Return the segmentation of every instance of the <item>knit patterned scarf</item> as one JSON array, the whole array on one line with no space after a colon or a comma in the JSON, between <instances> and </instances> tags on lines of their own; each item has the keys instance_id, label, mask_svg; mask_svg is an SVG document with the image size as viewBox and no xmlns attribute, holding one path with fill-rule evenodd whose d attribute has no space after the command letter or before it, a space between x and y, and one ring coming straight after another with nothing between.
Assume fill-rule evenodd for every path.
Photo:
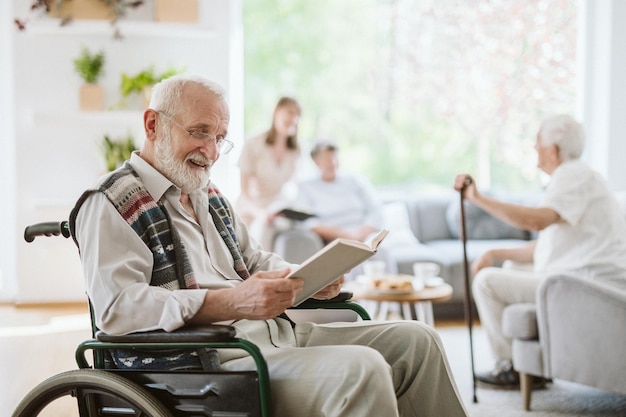
<instances>
[{"instance_id":1,"label":"knit patterned scarf","mask_svg":"<svg viewBox=\"0 0 626 417\"><path fill-rule=\"evenodd\" d=\"M124 165L109 175L97 190L88 190L81 196L70 214L70 229L74 241L78 245L75 233L76 217L81 206L92 193L101 192L105 195L132 229L136 232L152 252L154 261L150 285L162 287L170 290L199 288L194 276L184 245L164 206L153 199L132 167L127 161ZM164 351L110 349L106 367L126 369L168 369L172 370L191 369L220 370L219 355L215 349L198 349L194 351L176 349ZM208 191L209 211L217 230L227 246L234 260L234 269L241 278L246 280L250 275L241 253L232 222L232 217L224 198L217 188L210 187Z\"/></svg>"},{"instance_id":2,"label":"knit patterned scarf","mask_svg":"<svg viewBox=\"0 0 626 417\"><path fill-rule=\"evenodd\" d=\"M86 199L94 192L102 192L109 200L128 224L135 231L151 250L154 261L150 285L157 286L172 290L198 288L184 245L171 221L170 217L162 203L154 200L128 162L112 173L97 190L88 190L79 199L70 216L70 229L74 235L76 214ZM209 212L217 230L227 246L234 260L234 269L243 280L250 276L242 256L232 222L232 216L220 191L214 187L210 187L208 191Z\"/></svg>"}]
</instances>

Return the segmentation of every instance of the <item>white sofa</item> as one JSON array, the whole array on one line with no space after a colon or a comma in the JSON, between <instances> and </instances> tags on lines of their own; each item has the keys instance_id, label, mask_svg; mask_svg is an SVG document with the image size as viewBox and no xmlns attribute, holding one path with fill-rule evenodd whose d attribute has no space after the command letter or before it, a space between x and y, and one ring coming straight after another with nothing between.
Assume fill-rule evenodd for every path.
<instances>
[{"instance_id":1,"label":"white sofa","mask_svg":"<svg viewBox=\"0 0 626 417\"><path fill-rule=\"evenodd\" d=\"M412 263L424 261L435 262L441 266L440 276L454 288L453 297L448 301L434 305L435 316L463 316L464 285L463 252L459 236L460 202L459 193L453 192L440 194L405 195L393 197L386 197L382 199L386 221L385 225L391 232L381 246L380 257L387 261L389 271L412 275ZM467 251L469 263L486 250L495 247L512 247L526 244L533 234L513 228L494 218L476 207L466 202L467 233L468 237ZM275 239L273 250L291 262L300 263L323 246L321 239L314 233L296 228L278 234ZM513 201L531 203L537 199L537 195L504 198Z\"/></svg>"}]
</instances>

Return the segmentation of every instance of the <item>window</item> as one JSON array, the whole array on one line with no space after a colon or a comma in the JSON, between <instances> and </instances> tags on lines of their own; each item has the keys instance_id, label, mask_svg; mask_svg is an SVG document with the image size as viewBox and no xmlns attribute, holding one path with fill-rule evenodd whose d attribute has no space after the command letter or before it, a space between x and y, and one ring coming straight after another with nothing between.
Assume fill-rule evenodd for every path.
<instances>
[{"instance_id":1,"label":"window","mask_svg":"<svg viewBox=\"0 0 626 417\"><path fill-rule=\"evenodd\" d=\"M396 185L424 190L450 187L455 173L473 172L482 187L512 191L535 190L540 183L533 146L537 129L542 119L553 113L574 113L576 98L576 50L578 5L576 0L437 1L413 0L244 0L244 75L245 131L248 136L268 128L275 101L282 95L293 95L302 103L303 113L299 135L305 148L318 137L334 138L340 145L342 168L359 172L378 185Z\"/></svg>"}]
</instances>

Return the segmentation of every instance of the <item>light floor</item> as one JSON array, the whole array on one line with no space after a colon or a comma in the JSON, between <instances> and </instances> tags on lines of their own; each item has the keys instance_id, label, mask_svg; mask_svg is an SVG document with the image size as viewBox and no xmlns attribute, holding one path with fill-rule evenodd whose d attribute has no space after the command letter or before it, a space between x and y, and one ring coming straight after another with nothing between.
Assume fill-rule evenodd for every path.
<instances>
[{"instance_id":1,"label":"light floor","mask_svg":"<svg viewBox=\"0 0 626 417\"><path fill-rule=\"evenodd\" d=\"M45 379L64 371L76 369L73 351L79 343L91 336L87 304L74 304L39 307L35 306L18 307L0 304L0 416L9 416L17 404L29 390ZM471 417L546 417L575 416L614 417L626 415L626 396L605 393L594 389L557 380L548 390L539 391L534 394L535 411L531 413L521 410L521 396L518 391L498 391L478 389L478 403L472 403L473 389L468 331L464 320L441 321L436 319L435 326L441 336L461 396ZM474 362L477 372L490 368L493 364L485 334L476 322L473 328ZM72 413L63 408L69 405L60 404L60 411L54 410L45 417L72 417Z\"/></svg>"},{"instance_id":2,"label":"light floor","mask_svg":"<svg viewBox=\"0 0 626 417\"><path fill-rule=\"evenodd\" d=\"M67 370L76 369L73 353L76 346L81 342L90 337L90 325L87 304L79 304L21 307L17 308L11 305L0 305L0 416L10 416L18 402L31 389L46 378ZM56 414L60 417L66 414Z\"/></svg>"},{"instance_id":3,"label":"light floor","mask_svg":"<svg viewBox=\"0 0 626 417\"><path fill-rule=\"evenodd\" d=\"M31 389L46 378L67 370L76 369L73 353L76 346L85 339L90 338L90 326L87 303L57 305L29 306L0 305L0 416L9 416L17 404L26 394ZM437 326L454 328L463 325L463 321L437 322ZM396 318L400 314L392 309L389 318ZM64 412L59 412L56 416L70 417Z\"/></svg>"}]
</instances>

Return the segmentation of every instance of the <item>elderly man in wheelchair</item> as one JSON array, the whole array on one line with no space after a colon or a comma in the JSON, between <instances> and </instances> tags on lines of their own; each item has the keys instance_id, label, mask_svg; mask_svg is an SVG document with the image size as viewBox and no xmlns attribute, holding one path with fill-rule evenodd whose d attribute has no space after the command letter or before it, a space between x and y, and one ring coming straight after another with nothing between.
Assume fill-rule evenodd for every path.
<instances>
[{"instance_id":1,"label":"elderly man in wheelchair","mask_svg":"<svg viewBox=\"0 0 626 417\"><path fill-rule=\"evenodd\" d=\"M287 416L467 416L450 371L441 341L433 328L413 321L383 322L364 321L321 324L292 321L287 314L303 284L301 279L284 279L294 267L273 253L266 252L253 240L227 200L209 180L210 169L220 155L233 147L226 138L230 114L221 87L200 77L181 75L163 81L155 86L149 107L144 113L145 142L141 150L133 154L130 160L81 196L70 216L69 229L79 249L88 296L92 305L95 324L101 331L99 345L107 348L107 361L97 354L104 366L127 376L140 369L142 374L189 371L202 382L208 374L229 371L245 375L261 366L259 380L266 371L269 376L267 403L262 415ZM192 336L203 331L187 330L190 326L227 325L225 339L196 340ZM319 300L331 299L340 293L343 276L312 297ZM184 406L177 406L176 415L253 415L238 411L220 413L195 408L187 414ZM167 345L168 336L182 333L188 336L187 344ZM156 378L142 383L150 387L167 387L171 393L173 383ZM257 347L252 349L220 342L234 338ZM120 340L144 345L127 348L119 344ZM87 343L79 351L100 348ZM186 397L184 388L174 396Z\"/></svg>"}]
</instances>

